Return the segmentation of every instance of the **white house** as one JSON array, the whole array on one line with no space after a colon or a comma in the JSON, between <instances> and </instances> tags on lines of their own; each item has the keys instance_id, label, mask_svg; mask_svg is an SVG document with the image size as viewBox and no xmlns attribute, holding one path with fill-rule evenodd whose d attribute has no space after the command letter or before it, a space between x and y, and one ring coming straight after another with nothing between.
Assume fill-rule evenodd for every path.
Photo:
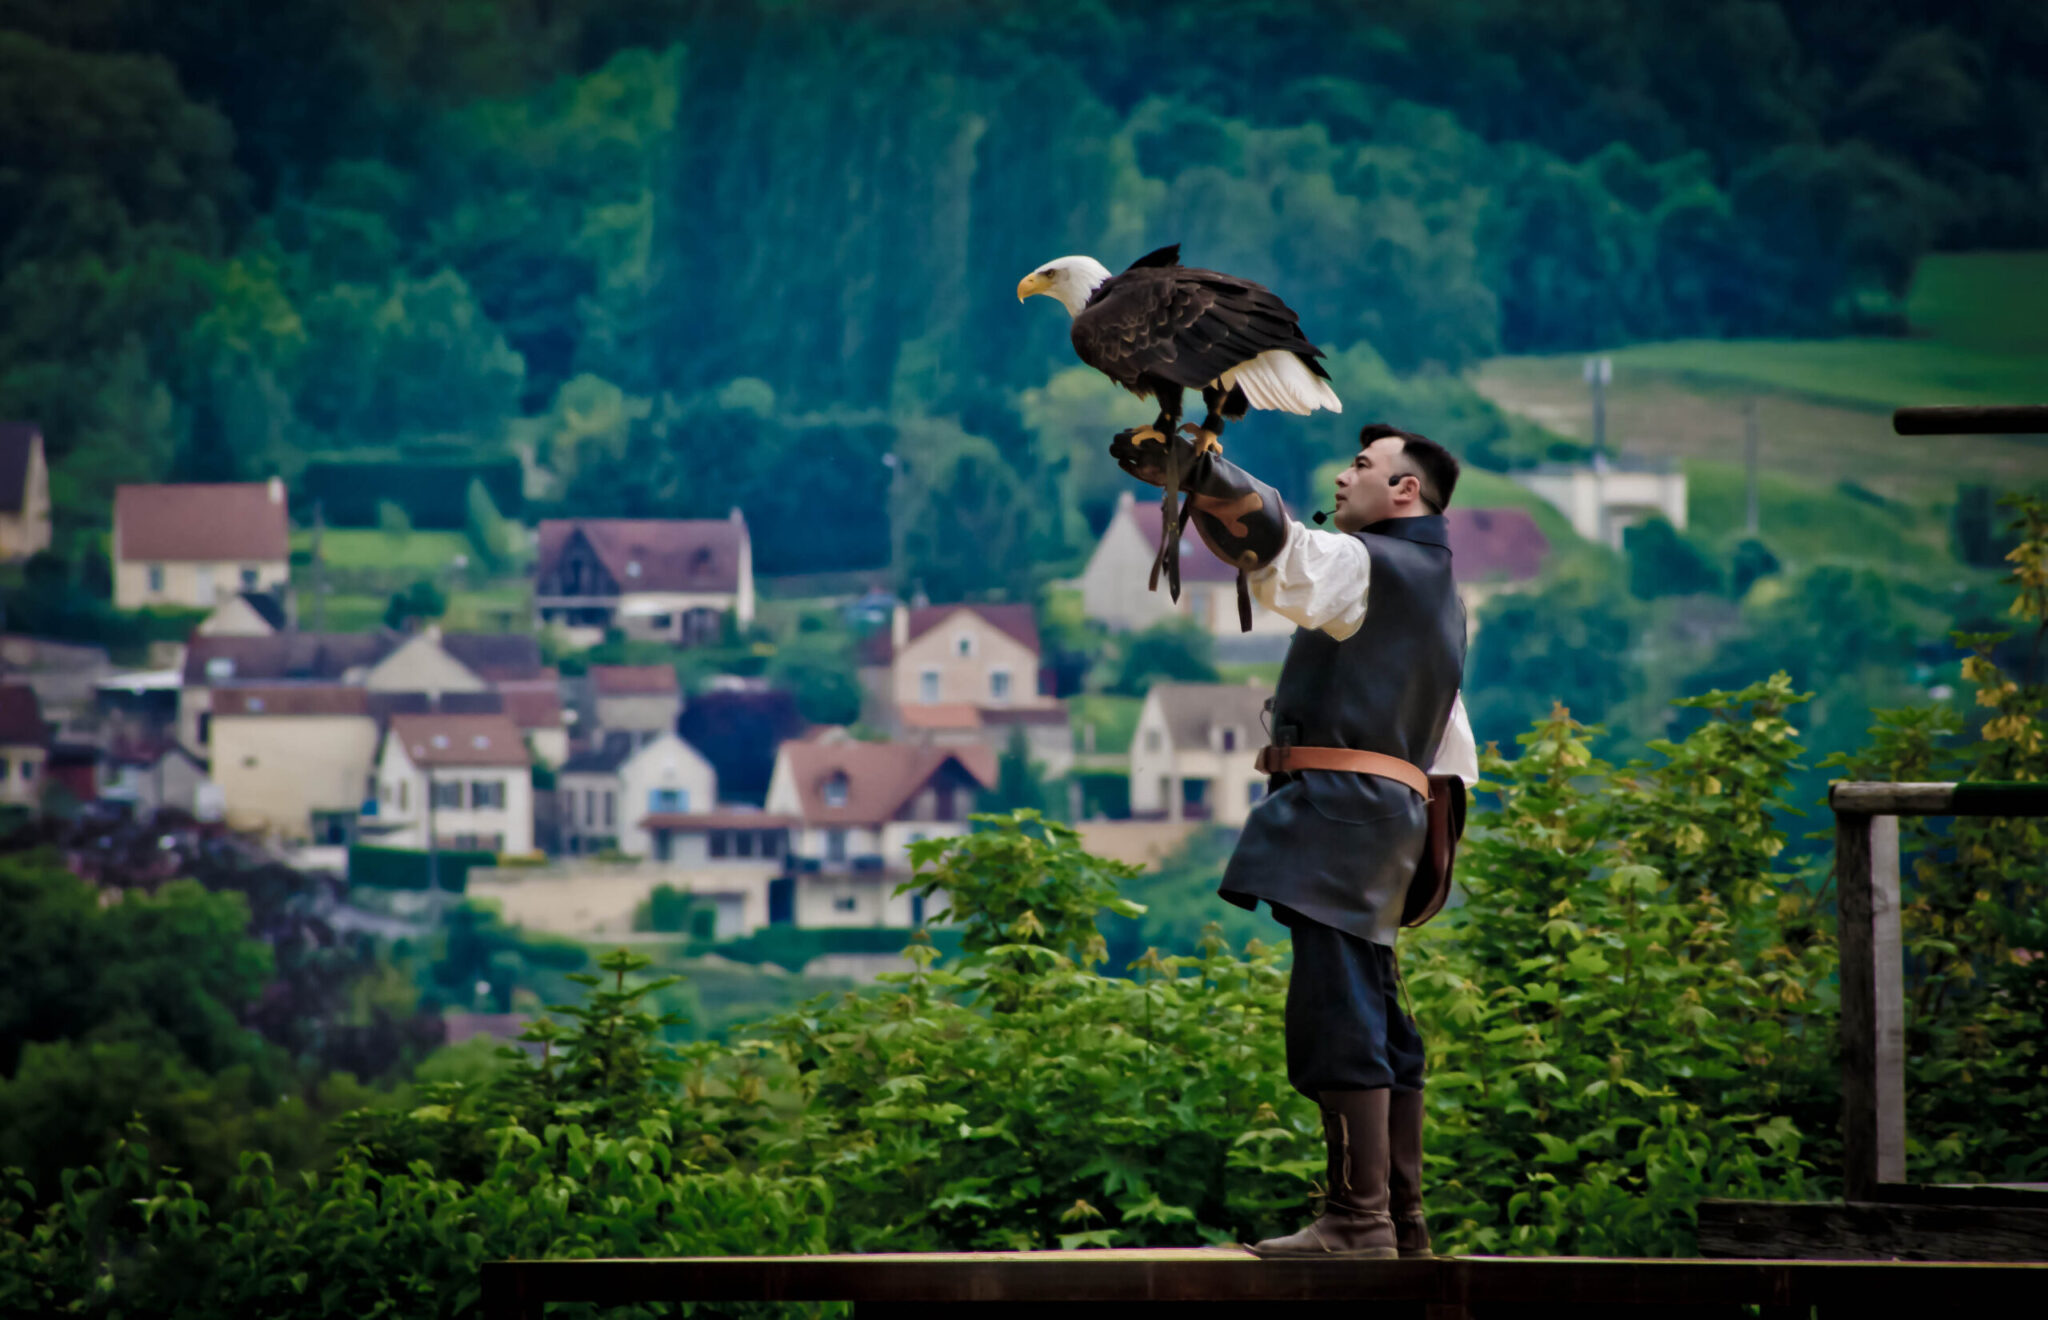
<instances>
[{"instance_id":1,"label":"white house","mask_svg":"<svg viewBox=\"0 0 2048 1320\"><path fill-rule=\"evenodd\" d=\"M1182 596L1177 604L1166 589L1148 590L1149 573L1159 541L1163 513L1157 501L1139 501L1125 490L1080 578L1084 615L1117 631L1134 631L1174 618L1190 619L1220 639L1243 636L1237 608L1236 570L1216 558L1190 529L1180 546ZM1295 625L1253 603L1253 634L1281 636L1291 635Z\"/></svg>"},{"instance_id":2,"label":"white house","mask_svg":"<svg viewBox=\"0 0 2048 1320\"><path fill-rule=\"evenodd\" d=\"M1682 532L1687 526L1688 487L1685 473L1673 463L1618 456L1585 464L1547 464L1511 474L1517 483L1537 494L1565 515L1581 537L1622 550L1624 532L1629 527L1653 517L1662 517Z\"/></svg>"},{"instance_id":3,"label":"white house","mask_svg":"<svg viewBox=\"0 0 2048 1320\"><path fill-rule=\"evenodd\" d=\"M613 731L598 747L572 754L556 776L565 852L586 854L610 849L665 865L696 865L708 856L707 826L698 827L697 818L717 813L717 777L714 769L695 749L671 732L649 735ZM759 856L780 858L780 841ZM748 839L747 857L755 857L758 839Z\"/></svg>"},{"instance_id":4,"label":"white house","mask_svg":"<svg viewBox=\"0 0 2048 1320\"><path fill-rule=\"evenodd\" d=\"M443 849L478 849L506 854L527 854L533 850L533 803L530 759L523 735L511 719L502 714L399 714L391 717L376 761L377 819L388 830L382 842L400 848L425 848L430 840Z\"/></svg>"},{"instance_id":5,"label":"white house","mask_svg":"<svg viewBox=\"0 0 2048 1320\"><path fill-rule=\"evenodd\" d=\"M767 795L766 814L795 820L788 845L796 884L792 917L798 926L920 925L931 914L920 897L890 893L909 871L908 850L911 842L968 833L976 796L996 783L996 755L984 747L945 748L834 738L782 743Z\"/></svg>"},{"instance_id":6,"label":"white house","mask_svg":"<svg viewBox=\"0 0 2048 1320\"><path fill-rule=\"evenodd\" d=\"M1163 818L1171 821L1204 820L1234 827L1242 826L1252 806L1264 795L1266 778L1253 765L1258 751L1267 741L1263 716L1270 689L1246 684L1158 683L1149 690L1134 732L1131 751L1131 803L1133 816Z\"/></svg>"},{"instance_id":7,"label":"white house","mask_svg":"<svg viewBox=\"0 0 2048 1320\"><path fill-rule=\"evenodd\" d=\"M669 520L591 519L543 521L539 526L534 600L538 623L559 625L579 645L593 645L615 626L635 640L662 640L685 646L718 640L727 613L743 628L753 620L755 597L750 536L742 513L735 507L727 519Z\"/></svg>"}]
</instances>

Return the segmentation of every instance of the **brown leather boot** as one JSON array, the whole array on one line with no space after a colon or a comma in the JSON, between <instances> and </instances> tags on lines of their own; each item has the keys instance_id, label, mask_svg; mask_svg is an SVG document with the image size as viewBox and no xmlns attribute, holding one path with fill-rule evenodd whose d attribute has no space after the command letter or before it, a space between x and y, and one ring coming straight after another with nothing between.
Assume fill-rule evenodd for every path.
<instances>
[{"instance_id":1,"label":"brown leather boot","mask_svg":"<svg viewBox=\"0 0 2048 1320\"><path fill-rule=\"evenodd\" d=\"M1260 1257L1391 1259L1398 1256L1393 1221L1389 1211L1389 1089L1321 1093L1329 1183L1324 1214L1298 1233L1259 1242L1249 1248Z\"/></svg>"},{"instance_id":2,"label":"brown leather boot","mask_svg":"<svg viewBox=\"0 0 2048 1320\"><path fill-rule=\"evenodd\" d=\"M1422 1091L1395 1091L1389 1101L1389 1178L1390 1210L1394 1220L1397 1250L1402 1258L1431 1257L1433 1253L1422 1203L1421 1181L1424 1111Z\"/></svg>"}]
</instances>

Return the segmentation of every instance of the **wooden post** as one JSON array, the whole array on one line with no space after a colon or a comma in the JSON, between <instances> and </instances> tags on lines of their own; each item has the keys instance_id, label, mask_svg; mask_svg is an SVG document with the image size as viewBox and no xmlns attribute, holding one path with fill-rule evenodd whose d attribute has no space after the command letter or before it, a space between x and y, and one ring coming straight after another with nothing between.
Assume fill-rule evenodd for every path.
<instances>
[{"instance_id":1,"label":"wooden post","mask_svg":"<svg viewBox=\"0 0 2048 1320\"><path fill-rule=\"evenodd\" d=\"M1897 817L1837 811L1836 868L1841 949L1840 957L1846 1199L1876 1200L1880 1184L1905 1182L1903 1084L1904 1060L1904 1022Z\"/></svg>"}]
</instances>

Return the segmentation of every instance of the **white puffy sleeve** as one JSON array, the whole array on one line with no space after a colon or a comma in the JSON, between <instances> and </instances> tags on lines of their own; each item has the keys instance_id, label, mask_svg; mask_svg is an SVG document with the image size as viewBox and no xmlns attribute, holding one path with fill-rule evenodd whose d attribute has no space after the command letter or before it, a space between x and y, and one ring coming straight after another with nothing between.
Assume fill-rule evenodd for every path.
<instances>
[{"instance_id":1,"label":"white puffy sleeve","mask_svg":"<svg viewBox=\"0 0 2048 1320\"><path fill-rule=\"evenodd\" d=\"M1314 531L1295 521L1290 527L1286 545L1273 562L1245 576L1251 594L1261 605L1302 627L1325 631L1340 642L1357 632L1365 616L1371 564L1365 543L1353 535Z\"/></svg>"},{"instance_id":2,"label":"white puffy sleeve","mask_svg":"<svg viewBox=\"0 0 2048 1320\"><path fill-rule=\"evenodd\" d=\"M1457 697L1435 759L1427 773L1435 775L1456 775L1464 781L1468 788L1477 782L1479 778L1475 737L1460 693Z\"/></svg>"}]
</instances>

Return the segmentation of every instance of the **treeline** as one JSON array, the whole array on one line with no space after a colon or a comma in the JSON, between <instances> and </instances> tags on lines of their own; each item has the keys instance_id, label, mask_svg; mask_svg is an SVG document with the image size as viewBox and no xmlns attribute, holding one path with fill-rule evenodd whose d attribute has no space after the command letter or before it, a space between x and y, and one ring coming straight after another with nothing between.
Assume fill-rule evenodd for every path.
<instances>
[{"instance_id":1,"label":"treeline","mask_svg":"<svg viewBox=\"0 0 2048 1320\"><path fill-rule=\"evenodd\" d=\"M112 0L86 8L0 6L0 414L41 419L54 451L58 510L78 530L100 521L116 482L298 474L312 455L460 441L531 456L543 504L581 513L721 514L736 502L763 527L802 518L806 540L766 569L883 562L873 516L818 515L823 504L890 509L892 524L930 530L907 567L979 590L1008 590L1079 546L1073 517L1073 441L1025 397L1069 358L1062 317L1012 301L1015 277L1050 255L1088 250L1115 266L1162 242L1282 289L1318 340L1417 392L1374 399L1424 427L1474 410L1430 378L1490 354L1686 335L1801 334L1893 325L1913 262L1937 243L2040 243L2048 36L2018 2L1941 15L1920 0L1890 0L1847 17L1761 1L1556 8L1527 2L1142 6L1107 0L976 6L614 0L304 3L252 18L238 5ZM1298 474L1300 438L1253 424L1239 453ZM911 458L894 488L880 459L894 447Z\"/></svg>"}]
</instances>

